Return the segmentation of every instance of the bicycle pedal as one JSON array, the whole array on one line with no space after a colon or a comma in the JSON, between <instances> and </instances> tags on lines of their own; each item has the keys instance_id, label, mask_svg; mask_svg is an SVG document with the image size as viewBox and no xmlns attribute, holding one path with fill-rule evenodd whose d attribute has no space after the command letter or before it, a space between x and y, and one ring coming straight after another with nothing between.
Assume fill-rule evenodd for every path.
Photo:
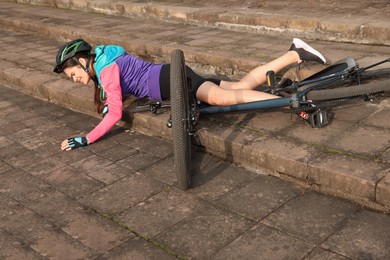
<instances>
[{"instance_id":1,"label":"bicycle pedal","mask_svg":"<svg viewBox=\"0 0 390 260\"><path fill-rule=\"evenodd\" d=\"M320 109L319 109L314 112L310 113L309 116L308 121L312 127L313 128L321 128L325 126L329 123L329 115L328 111L324 111Z\"/></svg>"}]
</instances>

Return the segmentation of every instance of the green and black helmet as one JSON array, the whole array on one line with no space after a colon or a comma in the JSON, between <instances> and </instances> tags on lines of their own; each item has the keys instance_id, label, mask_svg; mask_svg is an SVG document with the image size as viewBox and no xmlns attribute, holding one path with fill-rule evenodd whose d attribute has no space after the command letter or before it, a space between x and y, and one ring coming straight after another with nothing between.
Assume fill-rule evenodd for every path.
<instances>
[{"instance_id":1,"label":"green and black helmet","mask_svg":"<svg viewBox=\"0 0 390 260\"><path fill-rule=\"evenodd\" d=\"M63 71L63 66L65 62L69 59L73 59L87 72L89 71L88 66L89 68L89 58L87 63L87 67L85 67L81 64L80 63L77 58L75 58L76 53L83 52L85 52L90 53L92 49L92 46L88 43L82 39L76 39L63 45L59 50L56 57L56 63L54 68L53 71L57 73L62 73Z\"/></svg>"}]
</instances>

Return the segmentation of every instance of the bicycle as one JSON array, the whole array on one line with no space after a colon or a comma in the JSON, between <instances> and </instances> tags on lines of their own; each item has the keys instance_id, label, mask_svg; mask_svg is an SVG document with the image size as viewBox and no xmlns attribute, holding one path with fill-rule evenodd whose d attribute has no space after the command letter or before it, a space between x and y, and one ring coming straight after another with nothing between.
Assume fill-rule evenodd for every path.
<instances>
[{"instance_id":1,"label":"bicycle","mask_svg":"<svg viewBox=\"0 0 390 260\"><path fill-rule=\"evenodd\" d=\"M167 124L172 129L174 156L174 165L179 188L183 190L188 189L191 183L191 138L196 132L196 126L200 116L221 113L241 112L274 108L281 108L285 111L293 113L305 113L306 118L313 128L321 128L329 123L329 115L326 108L335 106L342 103L356 99L370 99L374 94L390 91L390 79L376 81L363 84L363 80L377 75L378 71L366 71L370 69L390 61L389 58L366 67L360 68L353 58L348 57L330 66L299 82L295 82L286 78L277 83L275 75L271 70L267 74L267 92L280 96L281 98L245 103L227 106L211 106L197 101L192 91L191 82L186 78L184 52L178 49L172 52L171 62L170 83L171 98L170 102L171 110L171 116ZM354 81L358 85L351 85ZM344 84L349 86L340 86Z\"/></svg>"}]
</instances>

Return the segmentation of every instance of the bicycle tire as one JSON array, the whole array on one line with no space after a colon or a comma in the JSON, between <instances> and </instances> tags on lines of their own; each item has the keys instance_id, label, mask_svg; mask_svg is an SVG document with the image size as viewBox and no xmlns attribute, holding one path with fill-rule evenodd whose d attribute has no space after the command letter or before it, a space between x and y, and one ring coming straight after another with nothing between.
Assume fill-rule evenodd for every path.
<instances>
[{"instance_id":1,"label":"bicycle tire","mask_svg":"<svg viewBox=\"0 0 390 260\"><path fill-rule=\"evenodd\" d=\"M190 164L191 156L191 137L189 133L190 103L189 93L185 68L184 53L180 50L174 50L171 57L170 76L171 109L172 129L172 134L174 154L174 169L176 174L178 187L183 190L185 190L189 188L191 180L191 168Z\"/></svg>"},{"instance_id":2,"label":"bicycle tire","mask_svg":"<svg viewBox=\"0 0 390 260\"><path fill-rule=\"evenodd\" d=\"M307 99L316 101L325 100L329 100L343 98L354 97L368 94L372 94L385 91L390 91L390 80L384 80L380 81L346 87L342 87L331 89L313 90L306 94Z\"/></svg>"}]
</instances>

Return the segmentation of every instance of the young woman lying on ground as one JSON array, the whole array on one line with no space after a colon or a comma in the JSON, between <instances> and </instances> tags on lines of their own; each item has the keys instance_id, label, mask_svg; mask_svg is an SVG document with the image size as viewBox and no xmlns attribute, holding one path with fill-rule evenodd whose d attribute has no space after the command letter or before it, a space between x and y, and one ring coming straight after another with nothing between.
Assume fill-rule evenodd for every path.
<instances>
[{"instance_id":1,"label":"young woman lying on ground","mask_svg":"<svg viewBox=\"0 0 390 260\"><path fill-rule=\"evenodd\" d=\"M145 98L153 100L166 100L170 98L169 74L170 64L156 64L144 61L129 54L122 47L113 45L98 45L92 53L92 46L80 38L65 44L59 49L54 70L57 73L64 73L75 82L86 85L92 80L95 84L95 91L94 100L99 114L103 112L103 120L89 133L85 136L68 138L62 142L61 149L67 151L88 145L96 141L111 129L122 118L122 96L132 95L138 98ZM229 105L247 102L278 98L277 96L254 90L266 81L266 72L272 70L276 73L289 65L306 61L315 61L325 65L326 60L322 54L298 38L294 38L291 47L285 54L266 64L255 68L240 80L236 82L221 80L213 78L204 78L198 75L190 68L186 68L187 77L191 80L196 98L211 105Z\"/></svg>"}]
</instances>

